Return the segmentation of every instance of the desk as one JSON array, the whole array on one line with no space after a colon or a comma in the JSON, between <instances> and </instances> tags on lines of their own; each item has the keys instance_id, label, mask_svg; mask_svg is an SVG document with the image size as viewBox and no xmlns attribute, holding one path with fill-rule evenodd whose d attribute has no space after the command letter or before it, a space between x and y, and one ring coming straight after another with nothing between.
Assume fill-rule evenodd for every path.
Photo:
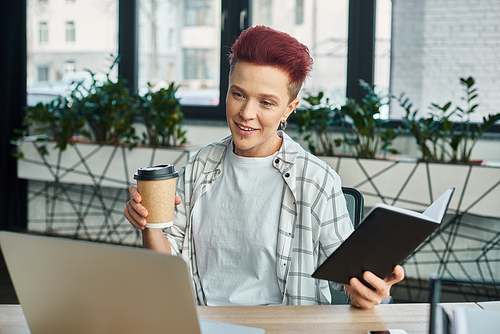
<instances>
[{"instance_id":1,"label":"desk","mask_svg":"<svg viewBox=\"0 0 500 334\"><path fill-rule=\"evenodd\" d=\"M368 330L393 329L399 328L404 329L410 334L428 334L429 304L422 303L420 304L400 304L378 305L369 310L362 310L345 305L311 306L276 306L238 307L198 307L200 318L205 319L263 328L266 330L266 334L292 333L353 333L366 334ZM2 334L29 334L29 329L20 305L0 305L0 328ZM465 305L469 307L480 308L478 304L473 303L445 304L447 311L459 305ZM495 302L498 306L500 302Z\"/></svg>"}]
</instances>

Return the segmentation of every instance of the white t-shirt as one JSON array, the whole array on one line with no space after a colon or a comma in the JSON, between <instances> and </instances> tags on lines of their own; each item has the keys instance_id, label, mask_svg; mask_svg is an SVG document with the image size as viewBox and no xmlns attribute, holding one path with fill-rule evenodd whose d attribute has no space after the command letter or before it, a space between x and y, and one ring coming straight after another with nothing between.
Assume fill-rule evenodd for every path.
<instances>
[{"instance_id":1,"label":"white t-shirt","mask_svg":"<svg viewBox=\"0 0 500 334\"><path fill-rule=\"evenodd\" d=\"M276 253L279 219L284 185L284 181L278 170L272 167L276 154L262 158L249 158L235 155L229 148L222 164L222 175L194 206L192 218L193 237L199 274L207 305L219 306L224 305L257 305L280 304L283 299L278 283L276 268Z\"/></svg>"}]
</instances>

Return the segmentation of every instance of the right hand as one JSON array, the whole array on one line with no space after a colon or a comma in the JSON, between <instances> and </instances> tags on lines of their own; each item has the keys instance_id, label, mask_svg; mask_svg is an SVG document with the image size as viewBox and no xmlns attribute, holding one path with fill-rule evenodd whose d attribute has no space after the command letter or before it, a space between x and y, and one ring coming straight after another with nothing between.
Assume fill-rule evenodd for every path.
<instances>
[{"instance_id":1,"label":"right hand","mask_svg":"<svg viewBox=\"0 0 500 334\"><path fill-rule=\"evenodd\" d=\"M137 188L137 186L130 186L129 190L130 196L130 200L126 203L126 207L124 211L124 214L128 221L135 227L141 230L144 230L147 223L146 218L148 214L147 210L141 203L142 200ZM181 198L175 195L175 205L179 205L181 202Z\"/></svg>"}]
</instances>

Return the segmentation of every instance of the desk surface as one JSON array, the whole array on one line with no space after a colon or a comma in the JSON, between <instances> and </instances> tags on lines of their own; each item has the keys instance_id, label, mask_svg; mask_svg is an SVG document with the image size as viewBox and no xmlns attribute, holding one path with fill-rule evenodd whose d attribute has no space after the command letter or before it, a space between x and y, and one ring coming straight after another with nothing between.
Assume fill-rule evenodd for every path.
<instances>
[{"instance_id":1,"label":"desk surface","mask_svg":"<svg viewBox=\"0 0 500 334\"><path fill-rule=\"evenodd\" d=\"M265 328L266 334L281 333L358 333L366 334L368 330L395 329L404 329L410 334L421 334L428 333L429 304L400 304L378 305L369 310L363 310L344 305L318 306L268 306L246 307L198 307L200 318L237 324ZM30 334L29 329L20 305L0 305L0 326L2 334ZM444 304L447 311L451 311L457 305L480 308L478 304L473 303ZM500 302L488 303L489 308L500 307Z\"/></svg>"}]
</instances>

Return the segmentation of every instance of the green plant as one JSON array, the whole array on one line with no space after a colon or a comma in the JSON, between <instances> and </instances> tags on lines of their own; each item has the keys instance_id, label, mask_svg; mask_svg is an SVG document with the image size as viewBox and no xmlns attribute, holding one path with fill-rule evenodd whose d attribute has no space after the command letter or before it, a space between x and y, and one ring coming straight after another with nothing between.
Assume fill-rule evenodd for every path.
<instances>
[{"instance_id":1,"label":"green plant","mask_svg":"<svg viewBox=\"0 0 500 334\"><path fill-rule=\"evenodd\" d=\"M346 104L340 108L339 113L342 119L341 121L345 130L342 139L337 140L338 145L344 144L348 146L356 156L363 158L375 158L381 149L384 152L399 153L396 149L389 147L398 134L398 131L388 125L388 121L382 120L380 116L380 111L381 107L387 104L385 97L378 95L375 91L375 86L360 80L360 85L368 92L360 102L356 102L354 99L348 98Z\"/></svg>"},{"instance_id":2,"label":"green plant","mask_svg":"<svg viewBox=\"0 0 500 334\"><path fill-rule=\"evenodd\" d=\"M100 144L118 144L122 142L130 143L137 139L133 125L134 119L137 115L137 98L129 93L126 80L120 77L114 83L110 78L110 73L113 68L119 61L119 57L115 57L106 77L106 81L101 85L96 78L95 74L88 70L92 78L92 84L87 88L79 89L75 89L71 95L72 105L71 110L85 119L91 130L92 140Z\"/></svg>"},{"instance_id":3,"label":"green plant","mask_svg":"<svg viewBox=\"0 0 500 334\"><path fill-rule=\"evenodd\" d=\"M441 106L432 102L430 108L431 114L424 117L417 118L418 110L411 111L412 105L409 99L402 94L397 100L401 107L405 108L406 114L404 122L409 132L413 134L416 140L424 161L443 162L447 159L453 162L458 162L469 163L473 148L482 136L496 121L500 120L500 113L495 114L484 117L482 124L471 124L470 117L476 110L479 105L473 101L478 97L475 81L471 76L467 78L460 78L460 85L463 87L464 93L465 108L459 107L452 107L452 102L450 101Z\"/></svg>"},{"instance_id":4,"label":"green plant","mask_svg":"<svg viewBox=\"0 0 500 334\"><path fill-rule=\"evenodd\" d=\"M163 88L155 92L149 84L149 91L143 98L139 97L140 103L140 110L147 132L143 134L143 143L148 143L152 146L156 147L163 146L179 146L187 143L186 132L182 126L184 119L184 114L182 113L179 101L174 95L179 87L172 82L167 89Z\"/></svg>"},{"instance_id":5,"label":"green plant","mask_svg":"<svg viewBox=\"0 0 500 334\"><path fill-rule=\"evenodd\" d=\"M308 103L308 107L297 108L297 116L298 132L301 137L307 142L309 151L313 154L317 155L321 154L326 155L334 155L334 151L335 141L330 128L335 124L334 118L335 111L329 103L328 98L324 104L322 101L324 95L322 91L316 96L311 95L302 99Z\"/></svg>"},{"instance_id":6,"label":"green plant","mask_svg":"<svg viewBox=\"0 0 500 334\"><path fill-rule=\"evenodd\" d=\"M59 97L46 104L40 103L33 107L25 107L26 113L23 120L23 126L33 128L32 133L36 135L42 134L45 136L39 136L36 141L44 143L38 147L38 151L43 155L48 154L47 145L48 141L51 140L56 142L55 148L61 151L65 150L72 137L78 134L88 136L88 132L84 128L85 124L85 120L71 110L71 104L67 98ZM12 139L11 143L17 147L13 152L12 155L18 158L24 158L24 154L20 148L25 136L28 134L26 129L20 130L16 128L15 133L21 136Z\"/></svg>"}]
</instances>

